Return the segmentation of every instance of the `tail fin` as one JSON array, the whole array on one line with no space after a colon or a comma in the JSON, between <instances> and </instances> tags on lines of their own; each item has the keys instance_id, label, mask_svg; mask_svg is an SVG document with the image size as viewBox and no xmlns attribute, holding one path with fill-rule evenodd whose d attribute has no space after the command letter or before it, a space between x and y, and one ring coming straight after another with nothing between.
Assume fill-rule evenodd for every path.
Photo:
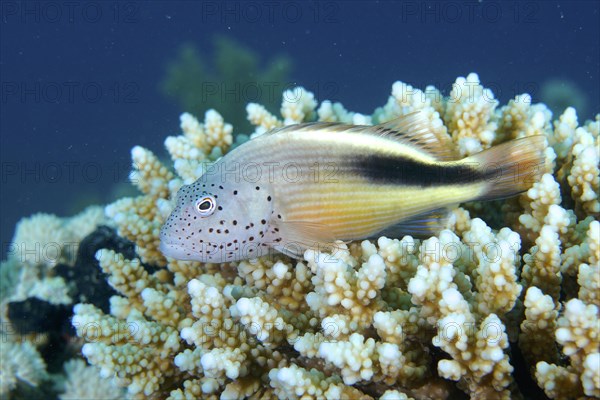
<instances>
[{"instance_id":1,"label":"tail fin","mask_svg":"<svg viewBox=\"0 0 600 400\"><path fill-rule=\"evenodd\" d=\"M498 145L467 158L466 162L477 163L486 176L487 187L484 193L478 200L489 200L510 197L528 190L538 180L544 172L544 152L547 146L545 136L537 135L514 140Z\"/></svg>"}]
</instances>

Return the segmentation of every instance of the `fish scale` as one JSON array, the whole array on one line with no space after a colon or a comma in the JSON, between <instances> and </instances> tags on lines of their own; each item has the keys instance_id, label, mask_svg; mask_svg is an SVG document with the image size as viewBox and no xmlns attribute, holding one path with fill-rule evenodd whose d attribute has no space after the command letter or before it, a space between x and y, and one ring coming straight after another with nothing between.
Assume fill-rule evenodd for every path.
<instances>
[{"instance_id":1,"label":"fish scale","mask_svg":"<svg viewBox=\"0 0 600 400\"><path fill-rule=\"evenodd\" d=\"M307 248L333 252L337 240L347 241L372 237L382 233L425 235L435 234L442 228L449 208L461 202L507 197L523 192L540 176L544 159L545 137L533 136L508 142L461 160L457 159L448 136L438 137L427 129L427 121L414 113L377 126L359 126L329 123L310 123L279 128L243 144L220 159L197 181L180 189L175 208L161 229L161 250L167 257L208 262L226 262L268 255L273 249L295 257L301 257Z\"/></svg>"}]
</instances>

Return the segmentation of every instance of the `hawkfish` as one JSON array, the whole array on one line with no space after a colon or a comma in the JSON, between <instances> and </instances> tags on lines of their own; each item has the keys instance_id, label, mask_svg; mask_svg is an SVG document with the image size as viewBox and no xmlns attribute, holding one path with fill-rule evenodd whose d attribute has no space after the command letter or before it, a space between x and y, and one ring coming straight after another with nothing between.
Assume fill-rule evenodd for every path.
<instances>
[{"instance_id":1,"label":"hawkfish","mask_svg":"<svg viewBox=\"0 0 600 400\"><path fill-rule=\"evenodd\" d=\"M546 144L544 136L531 136L506 142L465 158L458 157L449 136L435 134L418 113L412 113L389 122L371 126L316 122L288 126L272 130L237 147L211 165L196 182L181 187L177 194L174 209L162 227L160 234L160 249L165 256L176 259L220 263L260 257L274 250L300 259L307 249L332 252L338 243L384 235L392 237L434 235L443 228L450 209L464 202L505 198L526 191L542 174Z\"/></svg>"}]
</instances>

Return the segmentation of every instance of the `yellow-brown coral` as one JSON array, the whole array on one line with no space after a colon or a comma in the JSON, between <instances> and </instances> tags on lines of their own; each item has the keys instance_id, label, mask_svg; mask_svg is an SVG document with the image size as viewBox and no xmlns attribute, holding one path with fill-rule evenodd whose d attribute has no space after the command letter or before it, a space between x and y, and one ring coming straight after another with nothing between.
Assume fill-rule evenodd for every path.
<instances>
[{"instance_id":1,"label":"yellow-brown coral","mask_svg":"<svg viewBox=\"0 0 600 400\"><path fill-rule=\"evenodd\" d=\"M388 103L370 116L347 111L340 104L324 101L319 108L313 94L301 88L286 92L279 119L257 104L248 106L249 120L256 125L255 137L274 127L317 119L359 123L381 122L415 110L422 110L437 135L450 135L463 156L512 138L537 134L548 136L546 175L514 203L505 228L495 231L486 222L487 215L456 208L452 213L447 229L426 240L384 237L341 246L333 255L308 250L303 261L292 260L282 255L220 266L166 259L158 250L158 233L179 186L199 177L207 164L229 149L232 129L213 111L208 111L203 125L187 113L182 118L183 135L167 139L165 144L174 161L174 174L147 150L136 147L133 152L136 185L143 193L137 198L121 200L105 208L121 235L135 242L138 259L130 260L106 249L96 255L119 296L113 297L109 316L90 305L77 305L73 322L86 343L82 353L106 375L114 375L134 396L182 398L248 397L253 398L451 398L461 389L471 398L513 398L521 395L512 374L509 339L518 340L532 378L549 397L598 396L598 285L598 254L597 189L598 173L597 162L598 120L578 127L575 111L568 110L553 125L545 106L530 104L530 95L518 95L509 105L500 108L491 91L483 87L475 73L457 79L450 98L444 99L433 86L421 91L401 82L394 83ZM550 350L546 353L534 350L540 343ZM160 268L150 273L146 265Z\"/></svg>"}]
</instances>

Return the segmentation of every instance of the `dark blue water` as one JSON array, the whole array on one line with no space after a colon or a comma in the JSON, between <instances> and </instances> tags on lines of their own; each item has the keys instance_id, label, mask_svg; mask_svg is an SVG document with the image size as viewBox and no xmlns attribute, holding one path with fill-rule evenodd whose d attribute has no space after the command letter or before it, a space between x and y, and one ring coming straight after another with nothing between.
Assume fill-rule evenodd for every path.
<instances>
[{"instance_id":1,"label":"dark blue water","mask_svg":"<svg viewBox=\"0 0 600 400\"><path fill-rule=\"evenodd\" d=\"M383 1L305 2L144 2L80 1L33 2L1 1L0 6L0 68L2 84L0 126L1 149L0 240L5 247L19 218L40 211L71 215L90 202L109 202L114 196L112 186L126 181L130 162L129 149L137 143L162 153L162 142L168 134L177 134L181 106L158 89L169 61L174 58L181 43L192 42L202 54L211 55L214 34L227 35L267 59L277 54L287 54L294 64L291 80L316 93L319 100L340 100L348 109L368 113L386 102L393 82L399 79L421 88L430 83L448 92L455 78L474 71L503 103L521 92L530 92L538 102L542 85L549 79L566 79L580 87L588 101L584 119L600 111L600 44L599 3L595 1L541 2L452 1L446 2ZM234 100L246 103L250 99L241 97Z\"/></svg>"}]
</instances>

